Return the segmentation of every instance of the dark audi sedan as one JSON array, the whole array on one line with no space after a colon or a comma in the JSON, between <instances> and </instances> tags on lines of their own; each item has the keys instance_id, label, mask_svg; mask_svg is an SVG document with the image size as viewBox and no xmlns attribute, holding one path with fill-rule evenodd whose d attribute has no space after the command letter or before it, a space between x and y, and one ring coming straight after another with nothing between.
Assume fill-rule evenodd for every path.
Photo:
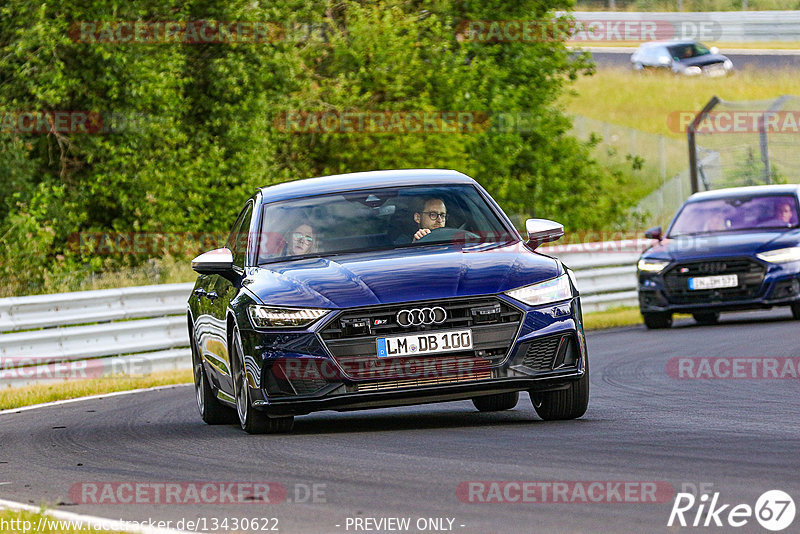
<instances>
[{"instance_id":1,"label":"dark audi sedan","mask_svg":"<svg viewBox=\"0 0 800 534\"><path fill-rule=\"evenodd\" d=\"M659 239L659 243L645 251L638 262L638 288L640 311L648 328L665 328L671 326L673 312L691 313L699 324L712 324L718 321L720 312L790 306L795 319L800 319L800 230L798 226L798 185L770 185L717 190L693 194L675 216L665 236L660 227L648 230L645 235L650 238Z\"/></svg>"},{"instance_id":2,"label":"dark audi sedan","mask_svg":"<svg viewBox=\"0 0 800 534\"><path fill-rule=\"evenodd\" d=\"M470 177L449 170L404 170L359 173L302 180L260 189L247 201L233 226L227 245L193 259L192 266L200 274L189 302L188 318L197 402L203 420L209 424L238 423L249 433L290 432L295 416L321 410L353 410L470 399L479 411L507 410L516 406L520 391L528 391L536 412L545 420L579 418L588 405L589 379L580 303L572 272L559 261L534 251L539 244L557 239L565 233L561 224L541 219L528 219L526 241L486 191Z\"/></svg>"}]
</instances>

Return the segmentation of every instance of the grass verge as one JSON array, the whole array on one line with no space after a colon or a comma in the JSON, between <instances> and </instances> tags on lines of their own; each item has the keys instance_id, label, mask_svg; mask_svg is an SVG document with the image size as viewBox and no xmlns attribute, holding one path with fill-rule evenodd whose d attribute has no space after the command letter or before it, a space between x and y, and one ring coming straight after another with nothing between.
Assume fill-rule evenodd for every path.
<instances>
[{"instance_id":1,"label":"grass verge","mask_svg":"<svg viewBox=\"0 0 800 534\"><path fill-rule=\"evenodd\" d=\"M685 140L685 133L667 120L670 116L682 111L699 111L715 95L724 100L735 101L770 100L785 94L800 94L800 79L795 72L786 70L774 71L740 71L729 77L720 78L675 76L669 73L640 74L624 68L604 68L599 70L594 75L580 78L574 83L574 93L563 100L565 112L676 139Z\"/></svg>"},{"instance_id":2,"label":"grass verge","mask_svg":"<svg viewBox=\"0 0 800 534\"><path fill-rule=\"evenodd\" d=\"M643 319L637 307L616 307L604 311L584 313L584 328L587 330L593 330L604 329L643 324ZM689 314L674 314L673 319L683 319L693 317Z\"/></svg>"},{"instance_id":3,"label":"grass verge","mask_svg":"<svg viewBox=\"0 0 800 534\"><path fill-rule=\"evenodd\" d=\"M8 409L60 400L82 397L99 394L143 388L192 382L192 370L175 370L157 373L141 377L108 377L95 379L67 381L63 382L28 386L17 388L0 389L0 410Z\"/></svg>"},{"instance_id":4,"label":"grass verge","mask_svg":"<svg viewBox=\"0 0 800 534\"><path fill-rule=\"evenodd\" d=\"M637 307L618 307L602 311L584 313L583 320L585 329L590 330L603 329L626 326L641 324L643 323L641 315Z\"/></svg>"},{"instance_id":5,"label":"grass verge","mask_svg":"<svg viewBox=\"0 0 800 534\"><path fill-rule=\"evenodd\" d=\"M0 509L0 522L3 526L2 532L7 533L25 533L36 532L40 534L102 533L107 534L121 531L98 530L87 527L83 527L67 520L60 520L42 513L23 511L6 510Z\"/></svg>"}]
</instances>

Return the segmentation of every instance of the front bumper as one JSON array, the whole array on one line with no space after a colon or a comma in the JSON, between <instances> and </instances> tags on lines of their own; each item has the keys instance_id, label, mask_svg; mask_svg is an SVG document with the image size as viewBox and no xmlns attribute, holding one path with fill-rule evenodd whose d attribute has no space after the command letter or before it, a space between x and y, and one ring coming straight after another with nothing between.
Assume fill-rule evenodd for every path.
<instances>
[{"instance_id":1,"label":"front bumper","mask_svg":"<svg viewBox=\"0 0 800 534\"><path fill-rule=\"evenodd\" d=\"M344 411L470 399L478 396L525 390L542 391L561 389L583 376L586 368L586 348L579 297L575 297L569 301L529 309L514 300L513 305L522 311L522 319L506 354L502 359L489 361L478 358L466 358L453 364L447 354L416 359L417 367L397 366L400 370L390 368L381 376L353 378L352 370L340 367L317 330L313 333L277 334L242 329L241 333L253 406L271 416L301 415L320 410ZM383 363L401 360L374 357L370 362Z\"/></svg>"},{"instance_id":2,"label":"front bumper","mask_svg":"<svg viewBox=\"0 0 800 534\"><path fill-rule=\"evenodd\" d=\"M671 269L672 264L659 274L638 272L638 290L639 306L642 313L666 312L675 313L717 312L767 309L777 306L786 306L800 302L800 262L777 265L765 264L763 278L759 285L745 296L729 296L723 291L710 290L699 292L690 299L676 294L668 289L663 274ZM753 263L757 260L750 259Z\"/></svg>"}]
</instances>

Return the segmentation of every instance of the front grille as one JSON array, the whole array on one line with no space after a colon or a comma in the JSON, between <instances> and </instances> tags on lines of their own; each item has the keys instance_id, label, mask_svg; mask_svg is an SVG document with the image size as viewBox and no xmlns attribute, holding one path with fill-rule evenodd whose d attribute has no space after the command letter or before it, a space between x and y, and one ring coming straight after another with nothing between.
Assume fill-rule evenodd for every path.
<instances>
[{"instance_id":1,"label":"front grille","mask_svg":"<svg viewBox=\"0 0 800 534\"><path fill-rule=\"evenodd\" d=\"M290 382L297 395L306 395L314 393L324 387L328 383L323 379L292 379Z\"/></svg>"},{"instance_id":2,"label":"front grille","mask_svg":"<svg viewBox=\"0 0 800 534\"><path fill-rule=\"evenodd\" d=\"M491 370L485 370L470 373L463 373L453 376L443 376L394 380L386 380L370 382L362 382L353 386L353 391L358 392L383 391L414 387L455 383L471 382L493 378Z\"/></svg>"},{"instance_id":3,"label":"front grille","mask_svg":"<svg viewBox=\"0 0 800 534\"><path fill-rule=\"evenodd\" d=\"M286 358L274 361L265 366L262 372L262 381L270 397L283 397L301 395L310 395L323 389L329 383L324 379L328 373L333 374L325 365L326 360L314 359L306 359Z\"/></svg>"},{"instance_id":4,"label":"front grille","mask_svg":"<svg viewBox=\"0 0 800 534\"><path fill-rule=\"evenodd\" d=\"M789 298L797 296L800 292L800 281L794 279L776 283L769 298L776 299Z\"/></svg>"},{"instance_id":5,"label":"front grille","mask_svg":"<svg viewBox=\"0 0 800 534\"><path fill-rule=\"evenodd\" d=\"M757 296L761 288L767 269L761 264L748 258L735 258L720 260L683 263L671 267L664 275L665 292L669 301L674 304L685 304L704 303L718 301L733 301L753 298ZM692 277L699 277L720 275L737 274L739 285L735 287L704 290L689 290L688 279Z\"/></svg>"},{"instance_id":6,"label":"front grille","mask_svg":"<svg viewBox=\"0 0 800 534\"><path fill-rule=\"evenodd\" d=\"M562 338L559 336L534 341L529 345L522 363L533 370L538 371L547 371L553 369L553 363L559 343Z\"/></svg>"},{"instance_id":7,"label":"front grille","mask_svg":"<svg viewBox=\"0 0 800 534\"><path fill-rule=\"evenodd\" d=\"M438 375L446 376L468 368L473 371L482 368L488 368L503 361L516 336L523 314L517 309L495 297L473 298L409 303L349 310L334 319L321 330L320 334L328 349L349 378L364 380L404 378L401 371L409 366L416 368L430 366L433 361ZM376 339L380 337L457 329L468 328L472 330L473 349L436 354L393 358L377 358ZM447 319L441 323L424 326L402 327L396 320L397 315L402 309L443 307L447 313ZM355 328L361 329L353 334Z\"/></svg>"}]
</instances>

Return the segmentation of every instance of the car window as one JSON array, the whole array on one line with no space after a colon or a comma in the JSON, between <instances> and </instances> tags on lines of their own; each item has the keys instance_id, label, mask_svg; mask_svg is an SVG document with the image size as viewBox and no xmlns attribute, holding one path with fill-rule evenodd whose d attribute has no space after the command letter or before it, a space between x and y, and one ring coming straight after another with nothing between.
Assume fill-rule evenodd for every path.
<instances>
[{"instance_id":1,"label":"car window","mask_svg":"<svg viewBox=\"0 0 800 534\"><path fill-rule=\"evenodd\" d=\"M743 197L710 200L687 203L673 222L669 237L684 235L769 228L790 228L798 226L798 208L796 196L788 195L773 195L769 196Z\"/></svg>"},{"instance_id":2,"label":"car window","mask_svg":"<svg viewBox=\"0 0 800 534\"><path fill-rule=\"evenodd\" d=\"M291 258L370 250L382 250L435 243L503 243L518 239L505 226L481 194L472 185L448 185L444 186L415 186L348 192L266 204L263 206L262 223L259 233L258 258L259 263ZM436 228L416 242L413 235L422 227L415 217L430 219L428 226Z\"/></svg>"},{"instance_id":3,"label":"car window","mask_svg":"<svg viewBox=\"0 0 800 534\"><path fill-rule=\"evenodd\" d=\"M699 43L687 43L685 44L675 45L667 47L670 56L677 61L710 54L710 49Z\"/></svg>"},{"instance_id":4,"label":"car window","mask_svg":"<svg viewBox=\"0 0 800 534\"><path fill-rule=\"evenodd\" d=\"M233 264L243 269L248 248L250 224L253 211L253 202L249 201L234 224L226 245L233 253Z\"/></svg>"}]
</instances>

